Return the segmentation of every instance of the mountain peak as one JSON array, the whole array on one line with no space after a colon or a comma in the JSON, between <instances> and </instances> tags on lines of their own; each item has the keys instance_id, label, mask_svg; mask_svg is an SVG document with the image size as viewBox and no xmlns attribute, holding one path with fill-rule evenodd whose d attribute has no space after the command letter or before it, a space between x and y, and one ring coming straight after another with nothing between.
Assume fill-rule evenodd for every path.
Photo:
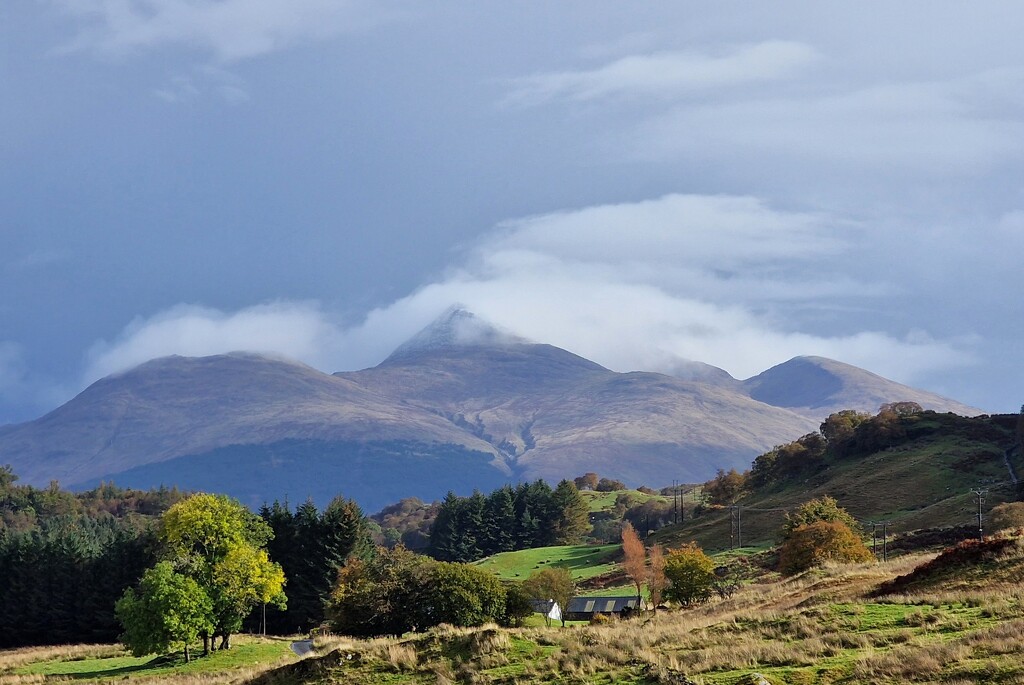
<instances>
[{"instance_id":1,"label":"mountain peak","mask_svg":"<svg viewBox=\"0 0 1024 685\"><path fill-rule=\"evenodd\" d=\"M459 305L454 305L400 346L389 356L387 361L420 352L447 348L505 346L528 343L528 341L510 332L497 327Z\"/></svg>"}]
</instances>

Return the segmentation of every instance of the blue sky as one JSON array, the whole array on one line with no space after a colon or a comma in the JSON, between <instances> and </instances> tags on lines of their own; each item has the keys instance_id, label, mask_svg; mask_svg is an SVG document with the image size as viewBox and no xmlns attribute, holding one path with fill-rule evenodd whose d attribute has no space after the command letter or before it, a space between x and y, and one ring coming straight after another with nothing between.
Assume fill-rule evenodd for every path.
<instances>
[{"instance_id":1,"label":"blue sky","mask_svg":"<svg viewBox=\"0 0 1024 685\"><path fill-rule=\"evenodd\" d=\"M155 356L252 350L282 353L327 371L368 367L454 302L528 338L563 346L617 370L673 370L681 359L705 360L743 378L801 353L833 357L992 411L1015 411L1023 400L1021 264L1024 243L1024 48L1017 31L1024 12L1016 3L757 3L433 3L312 0L37 0L0 5L0 423L35 418L98 378Z\"/></svg>"}]
</instances>

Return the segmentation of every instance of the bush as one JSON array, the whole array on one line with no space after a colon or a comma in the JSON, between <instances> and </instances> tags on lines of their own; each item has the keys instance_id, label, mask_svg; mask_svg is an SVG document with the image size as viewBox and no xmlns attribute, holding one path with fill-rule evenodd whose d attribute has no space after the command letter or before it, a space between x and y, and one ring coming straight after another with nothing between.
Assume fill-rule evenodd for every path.
<instances>
[{"instance_id":1,"label":"bush","mask_svg":"<svg viewBox=\"0 0 1024 685\"><path fill-rule=\"evenodd\" d=\"M505 621L509 615L505 589L494 575L476 567L459 563L439 562L411 553L400 546L393 549L378 548L370 561L353 559L342 568L328 606L328 614L334 632L360 636L399 635L413 629L421 629L445 623L460 626L474 626L493 621Z\"/></svg>"},{"instance_id":2,"label":"bush","mask_svg":"<svg viewBox=\"0 0 1024 685\"><path fill-rule=\"evenodd\" d=\"M846 563L873 561L874 557L861 540L848 526L839 521L815 521L817 522L799 526L790 533L780 549L779 569L783 574L790 575L802 572L830 561Z\"/></svg>"},{"instance_id":3,"label":"bush","mask_svg":"<svg viewBox=\"0 0 1024 685\"><path fill-rule=\"evenodd\" d=\"M669 582L669 586L664 592L666 600L675 601L685 606L707 601L713 592L716 578L714 571L714 563L694 541L681 548L669 551L665 561L665 575Z\"/></svg>"},{"instance_id":4,"label":"bush","mask_svg":"<svg viewBox=\"0 0 1024 685\"><path fill-rule=\"evenodd\" d=\"M796 528L818 522L835 522L842 523L851 530L859 532L860 526L846 510L840 507L834 497L824 496L804 503L792 514L786 514L786 521L783 527L783 539L789 537Z\"/></svg>"}]
</instances>

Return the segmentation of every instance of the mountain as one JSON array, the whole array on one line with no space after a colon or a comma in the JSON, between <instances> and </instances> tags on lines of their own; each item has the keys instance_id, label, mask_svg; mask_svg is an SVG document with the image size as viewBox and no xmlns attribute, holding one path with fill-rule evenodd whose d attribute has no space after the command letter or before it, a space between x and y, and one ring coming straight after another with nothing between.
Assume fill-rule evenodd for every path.
<instances>
[{"instance_id":1,"label":"mountain","mask_svg":"<svg viewBox=\"0 0 1024 685\"><path fill-rule=\"evenodd\" d=\"M449 488L463 493L521 479L558 479L592 471L633 484L705 480L718 468L745 468L756 454L815 429L832 405L854 397L873 404L910 398L939 411L962 406L947 401L921 402L922 394L850 366L813 358L810 366L796 359L741 383L716 368L696 363L681 366L688 378L641 372L617 373L560 348L527 342L456 307L411 339L375 368L329 375L292 361L244 353L197 358L167 357L98 381L63 406L35 421L0 429L0 463L10 463L24 482L41 485L54 478L71 487L89 487L107 479L134 488L167 485L226 492L253 506L275 498L327 500L339 492L356 498L370 510L406 496L441 497Z\"/></svg>"},{"instance_id":2,"label":"mountain","mask_svg":"<svg viewBox=\"0 0 1024 685\"><path fill-rule=\"evenodd\" d=\"M959 403L936 394L902 385L855 366L822 357L801 356L778 365L741 383L744 391L755 400L817 418L845 409L853 409L874 414L882 404L896 400L916 402L926 409L949 412L967 416L983 413L978 409Z\"/></svg>"}]
</instances>

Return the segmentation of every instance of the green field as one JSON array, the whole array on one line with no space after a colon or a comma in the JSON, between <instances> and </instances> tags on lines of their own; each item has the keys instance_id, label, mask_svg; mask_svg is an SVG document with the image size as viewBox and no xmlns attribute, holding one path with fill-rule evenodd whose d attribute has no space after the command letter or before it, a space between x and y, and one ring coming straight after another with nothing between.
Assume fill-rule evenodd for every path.
<instances>
[{"instance_id":1,"label":"green field","mask_svg":"<svg viewBox=\"0 0 1024 685\"><path fill-rule=\"evenodd\" d=\"M233 640L234 644L230 650L217 651L206 657L199 656L202 647L196 644L192 648L194 655L191 662L186 663L181 653L167 656L134 657L126 653L117 656L57 658L44 659L15 668L10 672L15 676L43 676L48 680L66 679L99 682L110 680L131 680L156 678L193 677L205 680L221 674L235 679L261 667L286 663L296 658L290 648L291 638L263 638L237 635Z\"/></svg>"},{"instance_id":2,"label":"green field","mask_svg":"<svg viewBox=\"0 0 1024 685\"><path fill-rule=\"evenodd\" d=\"M476 562L477 566L494 573L502 580L524 580L536 571L549 567L568 568L577 582L615 570L616 566L615 559L621 549L621 545L613 544L596 546L586 545L554 546L501 553Z\"/></svg>"},{"instance_id":3,"label":"green field","mask_svg":"<svg viewBox=\"0 0 1024 685\"><path fill-rule=\"evenodd\" d=\"M647 494L636 490L626 490L607 492L601 492L588 490L584 490L579 493L588 504L591 513L604 512L608 512L614 509L616 499L621 495L626 495L632 498L635 504L642 503L651 500L656 500L664 502L670 502L670 498L664 496Z\"/></svg>"}]
</instances>

